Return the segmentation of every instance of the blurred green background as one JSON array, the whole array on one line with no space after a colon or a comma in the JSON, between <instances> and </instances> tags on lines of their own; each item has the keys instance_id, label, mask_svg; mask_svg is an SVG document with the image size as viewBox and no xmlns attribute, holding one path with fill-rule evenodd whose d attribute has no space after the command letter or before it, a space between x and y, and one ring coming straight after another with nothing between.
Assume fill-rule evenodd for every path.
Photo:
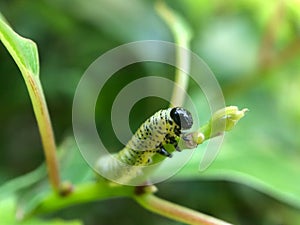
<instances>
[{"instance_id":1,"label":"blurred green background","mask_svg":"<svg viewBox=\"0 0 300 225\"><path fill-rule=\"evenodd\" d=\"M220 153L209 169L201 174L197 169L199 158L194 157L190 167L169 181L158 184L158 195L164 198L237 224L300 224L300 128L300 5L298 1L254 1L188 0L184 1L172 0L165 2L179 14L183 16L194 31L190 49L201 57L211 69L222 87L227 105L236 105L240 107L246 107L251 110L232 132L225 136L225 140ZM78 82L85 70L98 56L111 49L127 42L141 40L160 40L173 41L172 34L155 10L153 1L92 0L88 2L77 0L70 1L46 0L34 1L0 0L0 10L15 30L21 35L35 41L38 45L40 57L41 76L57 142L62 142L67 136L72 135L72 100ZM1 101L0 120L0 184L34 169L43 162L44 158L38 131L31 104L25 85L17 67L4 47L0 44L0 97ZM86 225L101 224L180 224L148 212L129 199L115 199L76 206L46 216L73 219L81 218ZM111 105L119 90L129 82L139 77L156 74L172 79L174 69L166 66L142 64L129 67L119 72L128 76L117 75L110 80L108 86L103 90L102 97L97 106L97 125L106 132L100 134L107 141L104 145L115 150L120 149L122 145L117 140L109 123ZM158 109L167 107L168 103L158 99L145 99L134 108L131 123L133 131L146 118ZM189 92L195 99L203 99L195 88L191 86ZM141 109L148 112L141 114Z\"/></svg>"}]
</instances>

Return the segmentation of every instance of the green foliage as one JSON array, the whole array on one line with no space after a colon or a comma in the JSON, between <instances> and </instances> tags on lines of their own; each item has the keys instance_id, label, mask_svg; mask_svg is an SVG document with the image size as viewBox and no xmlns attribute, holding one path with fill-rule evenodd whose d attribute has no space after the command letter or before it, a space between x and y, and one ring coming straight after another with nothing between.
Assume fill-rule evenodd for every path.
<instances>
[{"instance_id":1,"label":"green foliage","mask_svg":"<svg viewBox=\"0 0 300 225\"><path fill-rule=\"evenodd\" d=\"M12 56L14 60L20 69L24 78L24 79L28 79L28 76L32 76L39 77L39 62L37 48L35 43L29 39L24 38L20 36L11 29L10 26L5 23L2 16L0 18L0 39Z\"/></svg>"},{"instance_id":2,"label":"green foliage","mask_svg":"<svg viewBox=\"0 0 300 225\"><path fill-rule=\"evenodd\" d=\"M299 167L299 130L300 124L299 81L299 36L298 31L300 14L298 1L288 1L280 7L273 1L188 1L166 1L191 26L193 35L191 49L206 61L216 75L224 92L227 105L236 105L250 109L247 117L240 122L236 128L227 135L216 159L207 170L200 172L199 165L205 151L205 144L198 147L192 158L184 168L171 179L175 182L165 188L161 184L160 193L166 194L176 192L172 197L174 201L189 205L217 216L233 221L238 224L248 224L250 220L265 224L298 224L300 220L299 213L300 202ZM142 39L159 39L173 41L165 23L159 18L152 1L134 1L125 3L121 0L109 1L93 1L88 4L81 1L46 1L12 1L0 3L1 9L19 33L34 39L40 50L44 88L48 97L57 136L60 142L65 131L71 129L71 107L73 94L78 80L85 69L98 55L119 44ZM132 190L116 189L103 185L95 186L93 173L78 153L74 144L66 144L61 150L60 160L63 180L69 180L79 189L78 196L68 203L52 194L45 177L45 166L41 166L37 170L4 184L0 188L0 224L13 224L15 206L24 215L30 214L46 198L45 212L55 209L55 202L62 201L60 207L94 199L101 200L108 199L109 195L128 196ZM24 140L18 131L24 124L32 124L31 111L22 109L29 103L24 98L23 86L18 83L12 62L5 54L4 47L0 52L1 91L1 102L6 103L0 113L2 128L0 132L1 150L1 181L26 172L41 161L40 157L33 153L41 148L37 137L32 135L36 125L27 125ZM15 34L0 15L0 34L1 40L20 68L23 76L31 76L34 80L39 79L38 54L34 43ZM111 149L120 149L109 125L109 110L114 94L130 80L129 76L119 76L120 79L112 80L109 92L101 93L106 98L98 103L97 122L106 132L100 135L106 139ZM157 67L147 64L119 72L129 75L163 74L171 79L173 71L166 67ZM210 120L205 105L205 100L197 88L191 83L189 92L196 103L201 122ZM142 111L166 107L145 102L136 107L138 123L147 117ZM131 224L125 203L121 202L122 208L106 213L113 216L117 215L127 224ZM47 222L34 218L22 224L82 224L77 221L65 222ZM266 197L257 195L261 192L278 200L275 208L272 200L267 202ZM101 219L105 213L105 207L88 214L98 215ZM85 205L73 212L73 218L80 217ZM241 192L240 184L250 187L253 192ZM22 143L29 139L33 139L35 144L28 147ZM247 215L243 214L244 218L238 214L238 209L246 209ZM201 195L211 190L219 191L206 197ZM272 44L265 46L263 41L267 36L272 38L266 42ZM28 160L22 160L24 155L35 155ZM283 9L283 16L276 16L279 8ZM89 193L90 199L81 200L85 193ZM233 191L225 184L220 181L229 181ZM269 29L273 21L277 21L274 29ZM259 214L257 207L267 215ZM153 221L150 216L143 221ZM8 84L12 90L4 89ZM187 182L185 189L179 188ZM17 192L20 202L16 202ZM206 210L213 204L212 210ZM65 217L63 212L58 217ZM204 204L202 209L198 202Z\"/></svg>"},{"instance_id":3,"label":"green foliage","mask_svg":"<svg viewBox=\"0 0 300 225\"><path fill-rule=\"evenodd\" d=\"M46 175L45 165L43 165L35 171L23 177L18 178L11 182L11 186L13 185L18 188L17 192L19 197L18 206L18 214L20 218L26 217L32 213L40 204L47 196L55 196L60 197L55 194L53 194ZM93 172L83 159L77 147L75 142L72 138L68 138L59 148L59 163L61 172L61 176L65 183L71 183L76 190L79 188L76 185L91 181L95 178L95 174ZM35 177L39 176L41 177L37 180L32 179L30 185L24 186L23 180L27 178L27 182L30 181L29 177ZM55 200L50 204L53 204L60 208ZM81 193L84 195L91 195L87 191ZM0 191L5 191L6 190L0 187Z\"/></svg>"}]
</instances>

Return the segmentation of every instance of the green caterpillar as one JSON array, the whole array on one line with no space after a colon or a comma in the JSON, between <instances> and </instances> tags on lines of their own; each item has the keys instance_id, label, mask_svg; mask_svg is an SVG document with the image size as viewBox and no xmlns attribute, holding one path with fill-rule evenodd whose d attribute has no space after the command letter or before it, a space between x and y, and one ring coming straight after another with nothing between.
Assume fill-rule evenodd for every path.
<instances>
[{"instance_id":1,"label":"green caterpillar","mask_svg":"<svg viewBox=\"0 0 300 225\"><path fill-rule=\"evenodd\" d=\"M117 181L123 183L133 178L142 172L140 167L150 165L154 156L158 154L168 157L173 156L166 150L166 146L170 146L179 151L178 144L179 138L183 131L191 128L193 124L193 119L191 113L187 110L181 107L175 107L158 111L143 123L123 149L112 157L108 158L106 157L100 158L97 163L97 166L101 173L109 174L108 176Z\"/></svg>"}]
</instances>

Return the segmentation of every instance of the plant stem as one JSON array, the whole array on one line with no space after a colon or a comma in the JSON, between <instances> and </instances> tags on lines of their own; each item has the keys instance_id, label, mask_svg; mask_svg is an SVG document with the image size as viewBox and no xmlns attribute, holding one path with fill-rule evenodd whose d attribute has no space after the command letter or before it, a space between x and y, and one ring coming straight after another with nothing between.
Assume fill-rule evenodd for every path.
<instances>
[{"instance_id":1,"label":"plant stem","mask_svg":"<svg viewBox=\"0 0 300 225\"><path fill-rule=\"evenodd\" d=\"M59 191L60 185L60 179L57 159L56 150L56 146L53 132L52 128L49 114L41 84L39 79L29 75L24 77L24 79L31 99L38 126L45 155L49 177L50 182L52 186L55 191Z\"/></svg>"},{"instance_id":2,"label":"plant stem","mask_svg":"<svg viewBox=\"0 0 300 225\"><path fill-rule=\"evenodd\" d=\"M113 186L110 182L88 182L86 183L80 184L75 187L74 188L73 192L68 195L68 197L63 197L53 193L45 197L41 203L34 211L29 214L24 216L27 217L33 215L47 213L52 212L71 206L88 202L94 201L101 200L114 197L129 197L133 195L135 187L131 186L125 186L117 185Z\"/></svg>"},{"instance_id":3,"label":"plant stem","mask_svg":"<svg viewBox=\"0 0 300 225\"><path fill-rule=\"evenodd\" d=\"M156 4L156 9L159 14L165 21L172 32L177 45L176 52L176 62L175 79L175 83L171 99L171 104L175 106L183 106L185 94L182 92L188 89L188 81L189 77L187 73L189 72L190 64L190 56L185 49L189 49L189 45L191 37L191 30L188 25L181 16L177 14L167 6L164 2L159 0ZM184 69L186 73L181 70Z\"/></svg>"},{"instance_id":4,"label":"plant stem","mask_svg":"<svg viewBox=\"0 0 300 225\"><path fill-rule=\"evenodd\" d=\"M285 12L286 7L283 1L278 1L278 2L275 9L274 10L273 15L270 16L269 20L266 25L265 30L265 32L262 38L259 55L259 65L262 70L266 69L272 66L272 62L274 61L275 52L274 51L274 47L276 40L278 37L279 29L281 28L283 20L284 20ZM266 73L262 73L263 76Z\"/></svg>"},{"instance_id":5,"label":"plant stem","mask_svg":"<svg viewBox=\"0 0 300 225\"><path fill-rule=\"evenodd\" d=\"M187 208L173 203L159 198L155 196L152 194L142 194L144 195L139 195L134 197L137 202L145 208L153 212L168 218L182 222L187 224L202 225L229 225L229 223L220 220L212 217L193 210Z\"/></svg>"}]
</instances>

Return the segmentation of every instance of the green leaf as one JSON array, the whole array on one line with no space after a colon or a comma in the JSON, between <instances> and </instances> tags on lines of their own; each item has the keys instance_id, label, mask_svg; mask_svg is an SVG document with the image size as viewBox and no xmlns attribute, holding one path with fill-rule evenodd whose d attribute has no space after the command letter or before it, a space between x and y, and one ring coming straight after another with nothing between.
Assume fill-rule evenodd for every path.
<instances>
[{"instance_id":1,"label":"green leaf","mask_svg":"<svg viewBox=\"0 0 300 225\"><path fill-rule=\"evenodd\" d=\"M7 182L1 186L0 187L0 200L7 197L9 195L15 194L16 193L22 189L26 188L41 180L41 179L46 177L47 174L45 165L43 164L35 170L31 172L20 177L19 177Z\"/></svg>"},{"instance_id":2,"label":"green leaf","mask_svg":"<svg viewBox=\"0 0 300 225\"><path fill-rule=\"evenodd\" d=\"M20 219L28 215L36 208L45 197L53 194L47 178L46 166L43 164L32 172L22 176L9 181L0 187L0 201L5 200L9 196L17 196L18 201L17 210ZM89 181L94 180L96 176L91 169L84 160L81 155L73 138L67 138L62 144L59 148L59 164L61 165L62 177L65 181L66 180L74 185L80 184ZM54 196L57 197L55 193Z\"/></svg>"},{"instance_id":3,"label":"green leaf","mask_svg":"<svg viewBox=\"0 0 300 225\"><path fill-rule=\"evenodd\" d=\"M12 30L10 26L6 23L2 15L0 17L0 39L15 61L20 69L24 77L31 75L38 77L39 75L39 64L38 53L36 44L32 41L28 39L22 37Z\"/></svg>"},{"instance_id":4,"label":"green leaf","mask_svg":"<svg viewBox=\"0 0 300 225\"><path fill-rule=\"evenodd\" d=\"M86 181L90 181L94 179L95 175L91 169L84 160L81 155L73 138L67 138L62 144L59 148L59 161L62 179L66 181L74 186L78 184L85 183ZM18 199L18 205L17 210L20 217L25 217L31 213L40 203L46 196L53 194L51 188L47 179L47 177L43 177L43 178L29 186L24 189L19 190ZM27 179L22 177L17 179L17 181ZM54 194L55 196L58 194Z\"/></svg>"}]
</instances>

